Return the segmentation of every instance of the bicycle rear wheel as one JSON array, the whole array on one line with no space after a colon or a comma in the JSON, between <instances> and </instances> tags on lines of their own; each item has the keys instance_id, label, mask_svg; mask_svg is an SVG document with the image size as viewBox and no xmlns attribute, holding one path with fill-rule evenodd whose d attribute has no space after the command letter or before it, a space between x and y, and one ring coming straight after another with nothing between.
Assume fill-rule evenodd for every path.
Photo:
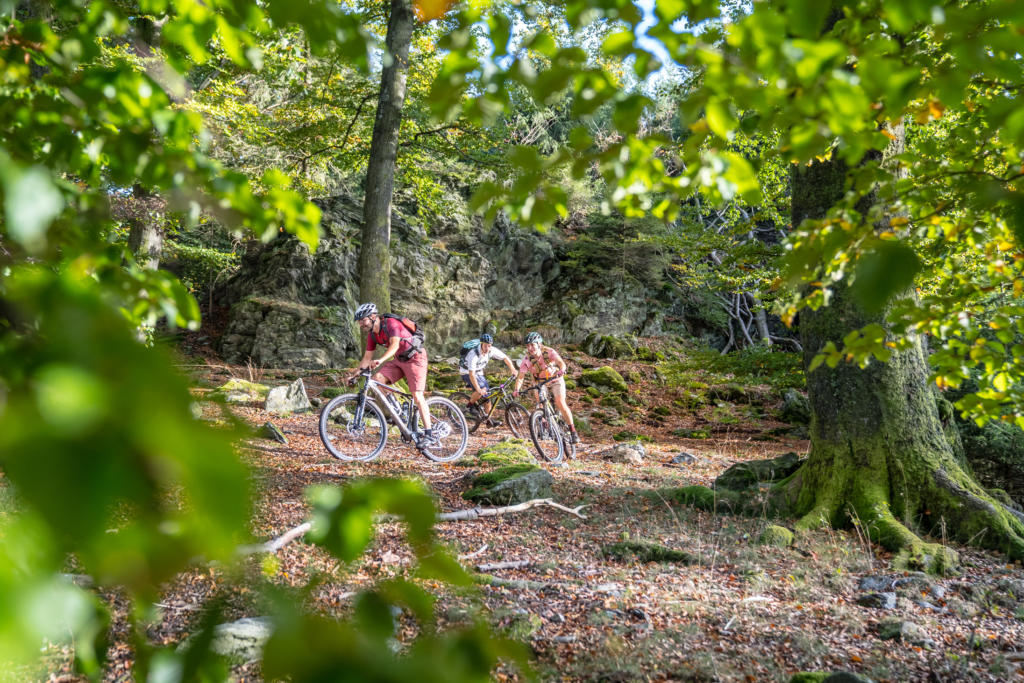
<instances>
[{"instance_id":1,"label":"bicycle rear wheel","mask_svg":"<svg viewBox=\"0 0 1024 683\"><path fill-rule=\"evenodd\" d=\"M564 450L562 434L554 420L547 417L542 409L537 409L531 414L529 425L531 438L541 459L551 463L560 463L564 456Z\"/></svg>"},{"instance_id":2,"label":"bicycle rear wheel","mask_svg":"<svg viewBox=\"0 0 1024 683\"><path fill-rule=\"evenodd\" d=\"M505 409L505 420L506 424L514 436L521 439L527 438L529 431L530 413L524 406L516 402L510 402Z\"/></svg>"},{"instance_id":3,"label":"bicycle rear wheel","mask_svg":"<svg viewBox=\"0 0 1024 683\"><path fill-rule=\"evenodd\" d=\"M469 433L474 433L487 418L475 403L472 407L470 406L471 394L464 392L456 392L451 394L448 398L455 403L461 410L469 428Z\"/></svg>"},{"instance_id":4,"label":"bicycle rear wheel","mask_svg":"<svg viewBox=\"0 0 1024 683\"><path fill-rule=\"evenodd\" d=\"M432 430L436 435L431 441L420 446L419 450L429 459L436 462L449 462L457 459L463 455L468 442L468 429L465 417L457 404L448 399L440 397L430 397L426 401L431 418Z\"/></svg>"},{"instance_id":5,"label":"bicycle rear wheel","mask_svg":"<svg viewBox=\"0 0 1024 683\"><path fill-rule=\"evenodd\" d=\"M387 436L387 426L384 416L379 408L374 402L367 400L362 416L357 419L358 394L344 394L331 400L322 408L318 422L320 438L331 455L341 460L352 461L368 461L374 459L382 452Z\"/></svg>"}]
</instances>

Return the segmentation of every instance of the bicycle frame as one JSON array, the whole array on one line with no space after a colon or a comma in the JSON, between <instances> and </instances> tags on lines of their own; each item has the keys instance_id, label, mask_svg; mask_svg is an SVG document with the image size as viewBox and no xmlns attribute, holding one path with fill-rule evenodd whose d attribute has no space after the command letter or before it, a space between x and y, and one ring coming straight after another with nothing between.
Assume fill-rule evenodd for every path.
<instances>
[{"instance_id":1,"label":"bicycle frame","mask_svg":"<svg viewBox=\"0 0 1024 683\"><path fill-rule=\"evenodd\" d=\"M354 421L358 424L362 422L366 402L371 394L376 398L377 405L383 410L394 425L398 427L404 439L408 441L414 441L414 435L415 427L418 416L418 407L410 394L373 380L371 376L371 371L366 370L358 374L365 379L363 385L358 393L358 402ZM401 415L395 410L385 391L402 396L404 400L398 404L403 407L406 402L409 406L409 414L408 423L404 422Z\"/></svg>"},{"instance_id":2,"label":"bicycle frame","mask_svg":"<svg viewBox=\"0 0 1024 683\"><path fill-rule=\"evenodd\" d=\"M489 420L498 407L499 400L503 399L510 394L507 386L515 380L515 375L513 375L476 401L476 405L480 405L486 403L490 403L490 408L484 418ZM500 395L501 399L493 400Z\"/></svg>"}]
</instances>

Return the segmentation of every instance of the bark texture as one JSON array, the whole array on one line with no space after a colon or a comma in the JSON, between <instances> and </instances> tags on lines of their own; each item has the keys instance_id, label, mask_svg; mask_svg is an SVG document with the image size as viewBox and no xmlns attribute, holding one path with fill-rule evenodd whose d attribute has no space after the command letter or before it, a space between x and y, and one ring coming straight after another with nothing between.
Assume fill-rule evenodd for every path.
<instances>
[{"instance_id":1,"label":"bark texture","mask_svg":"<svg viewBox=\"0 0 1024 683\"><path fill-rule=\"evenodd\" d=\"M873 362L865 369L842 363L832 370L824 364L806 376L812 414L810 455L805 465L775 488L775 500L781 509L800 516L798 528L860 524L873 540L900 553L907 565L939 572L957 563L957 554L942 543L923 543L916 531L1008 552L1011 556L1024 557L1024 525L1019 515L996 502L961 466L941 422L922 346L918 343L908 350L896 353L888 363ZM837 284L830 304L816 311L802 310L799 323L806 367L828 341L841 347L844 335L869 323L884 323L885 313L870 315L857 305L844 283ZM841 161L833 160L794 169L792 197L793 225L807 218L821 218L843 193L848 169Z\"/></svg>"},{"instance_id":2,"label":"bark texture","mask_svg":"<svg viewBox=\"0 0 1024 683\"><path fill-rule=\"evenodd\" d=\"M415 18L410 0L392 0L386 38L386 49L365 185L364 220L358 270L361 302L375 302L382 311L390 311L390 261L391 211L399 132L406 91L406 78L411 37Z\"/></svg>"}]
</instances>

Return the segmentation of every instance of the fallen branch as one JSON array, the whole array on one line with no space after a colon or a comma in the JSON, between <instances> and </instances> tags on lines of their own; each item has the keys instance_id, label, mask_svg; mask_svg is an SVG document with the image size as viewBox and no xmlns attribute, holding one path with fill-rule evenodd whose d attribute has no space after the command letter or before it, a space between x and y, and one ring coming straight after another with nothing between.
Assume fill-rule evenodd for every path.
<instances>
[{"instance_id":1,"label":"fallen branch","mask_svg":"<svg viewBox=\"0 0 1024 683\"><path fill-rule=\"evenodd\" d=\"M515 569L528 567L532 565L534 561L528 560L523 560L519 561L513 561L501 562L477 565L476 570L480 572L488 572L496 570L509 569Z\"/></svg>"},{"instance_id":2,"label":"fallen branch","mask_svg":"<svg viewBox=\"0 0 1024 683\"><path fill-rule=\"evenodd\" d=\"M489 545L485 543L477 550L467 554L461 554L457 556L457 559L462 560L471 559L479 556L483 554L489 547Z\"/></svg>"},{"instance_id":3,"label":"fallen branch","mask_svg":"<svg viewBox=\"0 0 1024 683\"><path fill-rule=\"evenodd\" d=\"M513 513L522 511L539 506L549 506L568 513L585 520L586 516L580 513L585 505L570 508L556 503L550 499L535 499L516 505L493 508L478 507L469 509L443 513L438 516L438 521L464 521Z\"/></svg>"},{"instance_id":4,"label":"fallen branch","mask_svg":"<svg viewBox=\"0 0 1024 683\"><path fill-rule=\"evenodd\" d=\"M477 575L474 580L478 583L495 587L511 588L518 590L528 590L532 591L559 588L558 584L519 579L514 580L508 579L504 579L488 574Z\"/></svg>"},{"instance_id":5,"label":"fallen branch","mask_svg":"<svg viewBox=\"0 0 1024 683\"><path fill-rule=\"evenodd\" d=\"M494 508L487 508L479 507L439 514L437 518L439 522L450 521L464 521L513 513L539 506L549 506L583 519L587 517L579 512L585 505L569 508L554 502L550 499L535 499L516 505ZM272 540L262 544L253 544L241 546L237 549L238 554L243 556L264 553L274 553L289 543L307 533L312 527L312 521L306 521ZM381 515L375 520L379 522L392 522L401 521L401 517L394 515Z\"/></svg>"},{"instance_id":6,"label":"fallen branch","mask_svg":"<svg viewBox=\"0 0 1024 683\"><path fill-rule=\"evenodd\" d=\"M292 541L302 536L312 528L312 521L307 521L295 527L294 527L275 539L262 544L255 544L240 546L237 551L239 555L246 555L266 553L274 553Z\"/></svg>"}]
</instances>

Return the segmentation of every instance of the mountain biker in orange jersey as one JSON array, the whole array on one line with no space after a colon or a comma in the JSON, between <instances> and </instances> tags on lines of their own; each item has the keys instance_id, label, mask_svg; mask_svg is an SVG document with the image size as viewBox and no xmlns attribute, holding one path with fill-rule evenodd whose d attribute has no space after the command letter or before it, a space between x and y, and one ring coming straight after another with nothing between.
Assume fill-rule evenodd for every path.
<instances>
[{"instance_id":1,"label":"mountain biker in orange jersey","mask_svg":"<svg viewBox=\"0 0 1024 683\"><path fill-rule=\"evenodd\" d=\"M526 354L520 363L513 396L518 395L525 377L529 374L535 381L542 382L557 377L557 381L548 384L556 407L570 430L570 436L574 444L579 444L580 440L569 408L566 401L566 389L564 378L566 364L559 354L551 347L543 346L543 340L539 332L530 332L525 339Z\"/></svg>"},{"instance_id":2,"label":"mountain biker in orange jersey","mask_svg":"<svg viewBox=\"0 0 1024 683\"><path fill-rule=\"evenodd\" d=\"M405 377L419 412L424 428L423 436L428 439L432 436L430 415L424 395L426 383L428 363L426 350L421 346L417 347L413 335L400 319L393 317L381 317L374 303L366 303L355 309L354 318L363 334L367 334L366 349L358 367L350 374L349 379L354 378L363 369L378 369L371 379L386 384L391 384ZM378 359L373 358L377 345L386 345L385 354Z\"/></svg>"}]
</instances>

